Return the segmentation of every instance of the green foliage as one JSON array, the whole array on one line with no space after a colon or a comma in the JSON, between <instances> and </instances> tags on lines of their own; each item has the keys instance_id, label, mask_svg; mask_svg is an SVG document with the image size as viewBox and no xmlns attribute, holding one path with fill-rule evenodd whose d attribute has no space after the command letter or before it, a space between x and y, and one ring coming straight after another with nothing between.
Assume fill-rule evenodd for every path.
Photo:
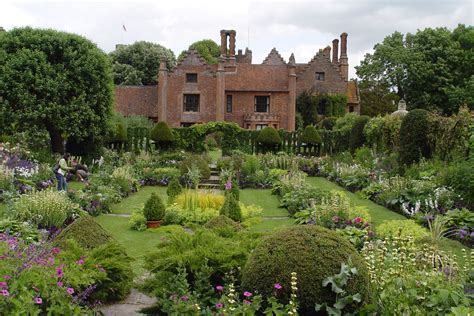
<instances>
[{"instance_id":1,"label":"green foliage","mask_svg":"<svg viewBox=\"0 0 474 316\"><path fill-rule=\"evenodd\" d=\"M291 216L292 215L299 211L304 210L310 207L313 203L319 204L324 198L328 197L329 193L328 191L309 185L305 185L303 186L294 188L283 196L281 200L281 206L286 207Z\"/></svg>"},{"instance_id":2,"label":"green foliage","mask_svg":"<svg viewBox=\"0 0 474 316\"><path fill-rule=\"evenodd\" d=\"M428 236L428 231L424 228L419 225L413 220L390 220L386 221L377 227L376 234L382 238L386 238L399 237L406 238L410 236L415 239L421 239Z\"/></svg>"},{"instance_id":3,"label":"green foliage","mask_svg":"<svg viewBox=\"0 0 474 316\"><path fill-rule=\"evenodd\" d=\"M463 227L474 227L474 212L472 212L467 209L463 208L464 209L457 209L448 211L445 215L444 218L446 221L446 225L450 226Z\"/></svg>"},{"instance_id":4,"label":"green foliage","mask_svg":"<svg viewBox=\"0 0 474 316\"><path fill-rule=\"evenodd\" d=\"M409 112L403 119L400 130L400 160L402 164L409 165L420 160L422 157L429 158L431 155L431 149L429 145L428 138L429 129L428 122L428 113L426 110L418 109Z\"/></svg>"},{"instance_id":5,"label":"green foliage","mask_svg":"<svg viewBox=\"0 0 474 316\"><path fill-rule=\"evenodd\" d=\"M97 283L97 286L94 291L91 298L106 303L124 300L129 293L132 287L134 274L131 266L132 260L126 253L122 246L115 242L108 242L110 243L102 244L92 251L90 258L98 263L98 266L107 273L107 277Z\"/></svg>"},{"instance_id":6,"label":"green foliage","mask_svg":"<svg viewBox=\"0 0 474 316\"><path fill-rule=\"evenodd\" d=\"M443 179L444 183L448 185L454 189L458 194L460 194L465 202L471 209L474 208L474 158L466 161L462 161L454 164L448 168L443 173Z\"/></svg>"},{"instance_id":7,"label":"green foliage","mask_svg":"<svg viewBox=\"0 0 474 316\"><path fill-rule=\"evenodd\" d=\"M273 285L278 282L282 284L283 288L280 293L285 301L289 300L291 286L289 277L292 271L298 274L298 296L300 304L300 314L313 312L315 302L333 304L336 298L330 289L320 287L326 277L336 274L339 270L342 263L348 261L350 257L359 273L347 283L346 291L350 296L360 292L363 301L368 300L369 288L369 283L367 270L362 259L352 245L337 233L324 228L312 225L304 225L291 228L274 233L263 240L253 251L242 272L242 288L257 291L264 296L270 296L273 290Z\"/></svg>"},{"instance_id":8,"label":"green foliage","mask_svg":"<svg viewBox=\"0 0 474 316\"><path fill-rule=\"evenodd\" d=\"M303 121L303 126L313 125L317 122L319 116L342 116L344 115L347 102L347 96L343 94L334 94L336 95L324 94L313 95L305 90L304 92L297 97L296 104L297 112L301 114Z\"/></svg>"},{"instance_id":9,"label":"green foliage","mask_svg":"<svg viewBox=\"0 0 474 316\"><path fill-rule=\"evenodd\" d=\"M179 167L182 176L186 175L188 172L194 168L197 168L199 171L201 180L202 179L207 179L211 176L210 169L207 159L203 156L199 155L189 155L187 158L182 161Z\"/></svg>"},{"instance_id":10,"label":"green foliage","mask_svg":"<svg viewBox=\"0 0 474 316\"><path fill-rule=\"evenodd\" d=\"M337 118L335 117L326 117L320 122L319 126L321 126L321 128L328 130L332 130L336 122Z\"/></svg>"},{"instance_id":11,"label":"green foliage","mask_svg":"<svg viewBox=\"0 0 474 316\"><path fill-rule=\"evenodd\" d=\"M257 136L257 141L266 145L277 145L281 143L281 139L280 136L276 130L272 127L266 127L260 131L258 137Z\"/></svg>"},{"instance_id":12,"label":"green foliage","mask_svg":"<svg viewBox=\"0 0 474 316\"><path fill-rule=\"evenodd\" d=\"M235 195L230 192L226 194L225 201L221 209L220 210L220 215L224 215L235 221L240 222L242 221L242 214L240 206L238 201L235 196Z\"/></svg>"},{"instance_id":13,"label":"green foliage","mask_svg":"<svg viewBox=\"0 0 474 316\"><path fill-rule=\"evenodd\" d=\"M303 132L300 137L300 142L305 143L311 145L318 145L322 143L321 137L316 129L313 125L310 125L306 126Z\"/></svg>"},{"instance_id":14,"label":"green foliage","mask_svg":"<svg viewBox=\"0 0 474 316\"><path fill-rule=\"evenodd\" d=\"M115 132L113 136L113 141L116 142L123 142L127 141L127 132L123 124L122 123L118 123L115 127Z\"/></svg>"},{"instance_id":15,"label":"green foliage","mask_svg":"<svg viewBox=\"0 0 474 316\"><path fill-rule=\"evenodd\" d=\"M175 197L179 195L182 191L183 189L179 181L178 177L173 177L170 182L167 188L167 193L169 201L173 201Z\"/></svg>"},{"instance_id":16,"label":"green foliage","mask_svg":"<svg viewBox=\"0 0 474 316\"><path fill-rule=\"evenodd\" d=\"M364 145L366 141L363 133L365 125L366 125L369 120L369 116L360 116L356 118L356 119L353 126L352 127L350 139L350 147L352 152L353 152L358 148Z\"/></svg>"},{"instance_id":17,"label":"green foliage","mask_svg":"<svg viewBox=\"0 0 474 316\"><path fill-rule=\"evenodd\" d=\"M360 96L360 103L361 115L366 115L372 117L380 115L385 115L394 112L397 108L396 104L399 99L398 95L390 90L386 83L381 82L373 80L364 80L358 84Z\"/></svg>"},{"instance_id":18,"label":"green foliage","mask_svg":"<svg viewBox=\"0 0 474 316\"><path fill-rule=\"evenodd\" d=\"M158 221L162 220L165 214L165 206L160 196L155 193L152 193L150 197L146 202L144 208L144 215L147 221Z\"/></svg>"},{"instance_id":19,"label":"green foliage","mask_svg":"<svg viewBox=\"0 0 474 316\"><path fill-rule=\"evenodd\" d=\"M95 44L80 36L58 31L26 27L17 28L3 34L0 38L0 54L2 61L0 68L0 115L8 124L2 126L8 134L33 129L47 130L50 135L52 148L56 152L63 152L63 140L73 141L77 143L87 141L88 147L84 150L89 150L102 141L108 133L107 128L113 102L113 86L110 60Z\"/></svg>"},{"instance_id":20,"label":"green foliage","mask_svg":"<svg viewBox=\"0 0 474 316\"><path fill-rule=\"evenodd\" d=\"M220 49L219 45L210 39L206 39L195 42L188 47L188 50L195 49L204 60L209 64L217 64L220 56ZM184 51L177 57L179 62L183 60L185 55L188 52Z\"/></svg>"},{"instance_id":21,"label":"green foliage","mask_svg":"<svg viewBox=\"0 0 474 316\"><path fill-rule=\"evenodd\" d=\"M217 217L208 221L204 226L212 231L218 235L222 237L228 238L233 236L244 228L240 224L235 221L224 215L221 215Z\"/></svg>"},{"instance_id":22,"label":"green foliage","mask_svg":"<svg viewBox=\"0 0 474 316\"><path fill-rule=\"evenodd\" d=\"M106 232L104 228L94 220L92 216L87 215L83 215L75 220L75 221L64 229L55 239L55 243L62 245L67 240L71 239L78 243L82 247L91 249L92 248L96 248L109 242L113 240L110 234Z\"/></svg>"},{"instance_id":23,"label":"green foliage","mask_svg":"<svg viewBox=\"0 0 474 316\"><path fill-rule=\"evenodd\" d=\"M144 41L138 41L131 45L121 45L116 48L116 50L110 53L110 57L114 65L114 82L118 85L153 85L157 84L157 76L161 60L165 58L167 61L167 66L170 70L176 63L176 59L174 53L170 50L161 45Z\"/></svg>"},{"instance_id":24,"label":"green foliage","mask_svg":"<svg viewBox=\"0 0 474 316\"><path fill-rule=\"evenodd\" d=\"M174 141L174 136L171 129L168 126L166 122L160 122L155 125L151 131L150 135L151 139L158 143L159 144L165 143L166 144L170 143Z\"/></svg>"},{"instance_id":25,"label":"green foliage","mask_svg":"<svg viewBox=\"0 0 474 316\"><path fill-rule=\"evenodd\" d=\"M367 142L367 145L369 145L379 152L389 152L398 151L399 147L399 141L400 129L402 121L401 116L395 116L387 115L382 117L380 116L375 117L369 120L365 126L363 132Z\"/></svg>"},{"instance_id":26,"label":"green foliage","mask_svg":"<svg viewBox=\"0 0 474 316\"><path fill-rule=\"evenodd\" d=\"M19 199L14 202L9 211L10 215L14 218L23 221L28 221L37 226L40 225L45 228L56 227L58 228L63 227L65 221L74 214L80 213L80 209L79 205L72 202L64 193L53 190L43 190L21 195Z\"/></svg>"},{"instance_id":27,"label":"green foliage","mask_svg":"<svg viewBox=\"0 0 474 316\"><path fill-rule=\"evenodd\" d=\"M362 80L361 87L366 82L382 87L386 94L380 93L386 98L390 98L390 90L396 90L399 97L407 99L410 109L421 108L431 110L437 109L448 115L457 112L460 106L467 104L473 110L473 89L469 90L473 83L472 70L470 66L474 57L472 40L474 31L473 27L459 24L452 32L446 28L426 28L418 31L414 34L407 33L404 37L403 33L395 32L374 46L374 53L366 55L360 66L356 67L357 74Z\"/></svg>"},{"instance_id":28,"label":"green foliage","mask_svg":"<svg viewBox=\"0 0 474 316\"><path fill-rule=\"evenodd\" d=\"M142 209L141 211L140 209L138 210L133 211L130 217L129 222L130 227L132 230L143 231L147 229L146 221L147 222Z\"/></svg>"}]
</instances>

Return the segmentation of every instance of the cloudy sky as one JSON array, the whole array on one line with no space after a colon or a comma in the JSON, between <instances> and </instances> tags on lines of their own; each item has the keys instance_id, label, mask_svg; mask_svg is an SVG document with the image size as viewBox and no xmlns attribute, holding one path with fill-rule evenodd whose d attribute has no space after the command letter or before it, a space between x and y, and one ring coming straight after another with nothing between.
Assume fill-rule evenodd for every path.
<instances>
[{"instance_id":1,"label":"cloudy sky","mask_svg":"<svg viewBox=\"0 0 474 316\"><path fill-rule=\"evenodd\" d=\"M354 68L367 52L371 52L374 45L396 30L405 33L428 27L454 27L459 23L473 25L474 8L472 0L374 0L256 1L245 0L219 1L142 0L134 1L107 0L99 1L86 0L66 1L24 1L2 0L0 4L0 25L9 30L15 27L28 26L56 29L80 34L90 39L107 52L112 51L117 43L132 43L139 40L144 40L159 43L173 50L177 55L194 41L209 38L219 43L221 29L235 29L237 33L237 49L244 49L248 46L253 52L253 63L261 63L272 48L276 47L286 61L293 51L297 62L308 62L319 49L331 44L332 40L344 32L348 33L348 52L350 67L350 77L356 77Z\"/></svg>"}]
</instances>

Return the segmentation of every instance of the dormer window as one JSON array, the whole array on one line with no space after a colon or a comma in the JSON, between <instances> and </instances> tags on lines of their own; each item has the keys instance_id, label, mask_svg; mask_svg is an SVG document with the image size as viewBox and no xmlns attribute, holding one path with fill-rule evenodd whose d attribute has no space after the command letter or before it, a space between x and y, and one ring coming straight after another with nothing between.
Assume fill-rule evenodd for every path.
<instances>
[{"instance_id":1,"label":"dormer window","mask_svg":"<svg viewBox=\"0 0 474 316\"><path fill-rule=\"evenodd\" d=\"M198 77L197 73L187 73L186 76L186 83L197 83Z\"/></svg>"},{"instance_id":2,"label":"dormer window","mask_svg":"<svg viewBox=\"0 0 474 316\"><path fill-rule=\"evenodd\" d=\"M316 80L319 81L325 81L325 73L323 72L316 72L315 75Z\"/></svg>"}]
</instances>

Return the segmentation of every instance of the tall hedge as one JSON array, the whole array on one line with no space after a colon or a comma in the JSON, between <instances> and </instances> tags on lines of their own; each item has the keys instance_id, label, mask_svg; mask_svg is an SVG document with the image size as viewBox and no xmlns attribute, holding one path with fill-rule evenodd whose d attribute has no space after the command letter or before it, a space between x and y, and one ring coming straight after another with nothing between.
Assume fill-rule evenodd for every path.
<instances>
[{"instance_id":1,"label":"tall hedge","mask_svg":"<svg viewBox=\"0 0 474 316\"><path fill-rule=\"evenodd\" d=\"M429 132L428 111L421 109L416 109L409 112L403 119L400 129L400 148L399 157L401 164L410 165L419 161L422 157L429 158L431 155L431 149L429 143L428 134Z\"/></svg>"}]
</instances>

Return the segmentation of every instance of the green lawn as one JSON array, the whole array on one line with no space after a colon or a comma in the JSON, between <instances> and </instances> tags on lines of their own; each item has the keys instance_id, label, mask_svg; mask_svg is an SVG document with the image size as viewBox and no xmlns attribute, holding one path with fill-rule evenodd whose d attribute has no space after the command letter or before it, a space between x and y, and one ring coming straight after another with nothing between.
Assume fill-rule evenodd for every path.
<instances>
[{"instance_id":1,"label":"green lawn","mask_svg":"<svg viewBox=\"0 0 474 316\"><path fill-rule=\"evenodd\" d=\"M254 225L249 228L250 231L259 232L268 232L294 225L294 220L290 218L274 219L269 219L263 218L263 220L261 223Z\"/></svg>"},{"instance_id":2,"label":"green lawn","mask_svg":"<svg viewBox=\"0 0 474 316\"><path fill-rule=\"evenodd\" d=\"M372 218L372 221L375 226L381 225L384 221L388 220L407 219L402 215L392 211L369 200L360 198L356 194L352 193L322 177L308 177L307 182L317 187L328 190L336 190L345 192L355 207L356 206L362 206L366 208L369 212Z\"/></svg>"},{"instance_id":3,"label":"green lawn","mask_svg":"<svg viewBox=\"0 0 474 316\"><path fill-rule=\"evenodd\" d=\"M261 206L263 209L263 217L289 217L288 211L284 208L279 208L279 200L275 195L271 195L271 189L245 189L240 191L240 200L245 204L253 204Z\"/></svg>"},{"instance_id":4,"label":"green lawn","mask_svg":"<svg viewBox=\"0 0 474 316\"><path fill-rule=\"evenodd\" d=\"M150 197L153 192L157 193L162 199L165 204L167 200L167 195L166 193L167 187L157 186L146 186L141 188L138 192L132 194L128 197L122 200L120 203L111 205L111 209L112 213L123 214L131 214L133 210L139 208L145 204L146 200Z\"/></svg>"},{"instance_id":5,"label":"green lawn","mask_svg":"<svg viewBox=\"0 0 474 316\"><path fill-rule=\"evenodd\" d=\"M215 149L217 150L212 150L208 152L208 154L212 160L213 163L216 163L218 159L222 156L222 151L219 149Z\"/></svg>"}]
</instances>

